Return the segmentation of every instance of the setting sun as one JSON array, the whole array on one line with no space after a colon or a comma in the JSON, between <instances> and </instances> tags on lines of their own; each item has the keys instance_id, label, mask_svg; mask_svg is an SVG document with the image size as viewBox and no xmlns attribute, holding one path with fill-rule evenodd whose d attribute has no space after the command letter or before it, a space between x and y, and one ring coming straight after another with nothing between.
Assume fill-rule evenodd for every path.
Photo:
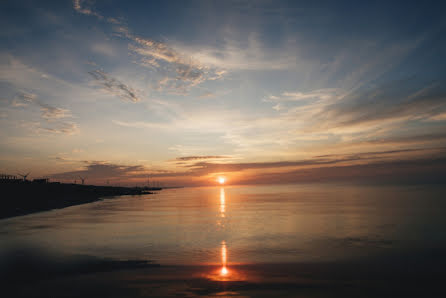
<instances>
[{"instance_id":1,"label":"setting sun","mask_svg":"<svg viewBox=\"0 0 446 298\"><path fill-rule=\"evenodd\" d=\"M220 177L219 176L218 181L220 184L224 184L226 180L225 177Z\"/></svg>"}]
</instances>

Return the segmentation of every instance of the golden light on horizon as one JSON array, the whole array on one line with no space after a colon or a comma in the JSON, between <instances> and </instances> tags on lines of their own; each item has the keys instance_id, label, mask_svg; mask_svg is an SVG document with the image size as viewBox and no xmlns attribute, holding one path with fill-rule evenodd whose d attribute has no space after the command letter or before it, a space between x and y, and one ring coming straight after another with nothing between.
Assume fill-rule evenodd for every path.
<instances>
[{"instance_id":1,"label":"golden light on horizon","mask_svg":"<svg viewBox=\"0 0 446 298\"><path fill-rule=\"evenodd\" d=\"M219 177L218 177L217 181L221 184L223 185L226 181L226 178L221 176Z\"/></svg>"}]
</instances>

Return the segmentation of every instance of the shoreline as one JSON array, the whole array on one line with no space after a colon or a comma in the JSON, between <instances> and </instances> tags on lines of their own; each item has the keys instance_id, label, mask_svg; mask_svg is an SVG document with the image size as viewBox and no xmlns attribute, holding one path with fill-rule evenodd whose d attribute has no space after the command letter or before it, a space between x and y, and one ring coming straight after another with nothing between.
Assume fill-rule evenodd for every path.
<instances>
[{"instance_id":1,"label":"shoreline","mask_svg":"<svg viewBox=\"0 0 446 298\"><path fill-rule=\"evenodd\" d=\"M140 188L105 186L53 183L38 183L25 181L19 182L4 182L0 183L0 193L2 193L2 207L0 210L0 219L4 219L19 216L55 209L59 209L72 206L94 202L106 197L129 195L134 195L153 194L153 191L161 190L161 188Z\"/></svg>"}]
</instances>

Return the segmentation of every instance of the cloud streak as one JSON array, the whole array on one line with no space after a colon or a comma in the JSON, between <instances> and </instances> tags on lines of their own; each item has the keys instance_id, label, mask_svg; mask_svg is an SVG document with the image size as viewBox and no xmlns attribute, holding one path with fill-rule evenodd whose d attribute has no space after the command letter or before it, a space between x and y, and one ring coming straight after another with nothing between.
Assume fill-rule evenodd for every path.
<instances>
[{"instance_id":1,"label":"cloud streak","mask_svg":"<svg viewBox=\"0 0 446 298\"><path fill-rule=\"evenodd\" d=\"M88 72L94 80L102 89L108 93L120 98L121 100L125 101L129 101L135 103L141 100L137 94L136 90L120 81L119 80L100 70L95 70Z\"/></svg>"},{"instance_id":2,"label":"cloud streak","mask_svg":"<svg viewBox=\"0 0 446 298\"><path fill-rule=\"evenodd\" d=\"M141 176L141 173L147 173L147 169L140 165L135 165L131 166L115 164L106 162L96 161L82 161L82 163L86 164L83 169L54 174L49 177L56 179L71 180L80 176L84 177L94 183L98 183L105 184L106 180L110 179L113 182L119 182L123 179L129 179L133 177L137 177Z\"/></svg>"},{"instance_id":3,"label":"cloud streak","mask_svg":"<svg viewBox=\"0 0 446 298\"><path fill-rule=\"evenodd\" d=\"M204 65L197 60L191 58L184 54L181 54L176 50L164 43L147 38L138 37L130 34L128 29L123 29L119 30L126 33L123 35L134 43L129 45L130 50L139 57L138 63L143 66L156 70L167 75L168 80L164 79L163 83L158 86L158 90L166 89L185 93L189 89L202 83L209 80L216 80L222 78L226 71L221 69Z\"/></svg>"},{"instance_id":4,"label":"cloud streak","mask_svg":"<svg viewBox=\"0 0 446 298\"><path fill-rule=\"evenodd\" d=\"M144 183L148 176L164 181L174 181L184 183L184 185L205 185L213 182L212 177L217 174L237 175L238 179L232 182L236 184L250 183L257 184L303 182L340 181L353 181L362 180L372 182L382 177L390 182L394 181L426 182L426 174L430 178L441 173L446 175L446 147L440 148L398 150L345 155L338 154L317 156L310 160L274 162L228 163L227 164L199 161L201 159L213 159L215 156L197 156L185 157L185 161L198 161L192 164L183 166L187 171L160 171L151 169L141 165L123 165L98 161L78 161L85 165L83 169L54 174L50 177L57 179L70 179L80 176L87 177L91 181L102 183L109 179L114 182L125 181L129 183ZM389 157L400 156L398 160Z\"/></svg>"},{"instance_id":5,"label":"cloud streak","mask_svg":"<svg viewBox=\"0 0 446 298\"><path fill-rule=\"evenodd\" d=\"M179 161L193 161L197 160L214 159L223 159L230 158L229 156L213 155L206 155L202 156L190 156L178 157L174 160Z\"/></svg>"},{"instance_id":6,"label":"cloud streak","mask_svg":"<svg viewBox=\"0 0 446 298\"><path fill-rule=\"evenodd\" d=\"M272 95L263 101L276 104L271 107L280 113L275 118L282 123L287 123L296 127L296 131L305 134L329 133L335 135L364 137L364 133L381 130L393 126L393 132L400 126L419 121L441 120L446 110L446 90L438 84L431 88L422 87L418 90L408 90L406 83L402 82L395 82L389 85L379 86L372 88L361 88L357 90L342 91L338 89L326 89L307 92L285 92L278 96Z\"/></svg>"},{"instance_id":7,"label":"cloud streak","mask_svg":"<svg viewBox=\"0 0 446 298\"><path fill-rule=\"evenodd\" d=\"M79 134L80 130L79 125L73 122L59 122L51 123L51 126L48 126L48 124L42 124L39 122L24 122L21 126L30 130L34 133L38 135L50 133L50 134L54 134L73 135Z\"/></svg>"},{"instance_id":8,"label":"cloud streak","mask_svg":"<svg viewBox=\"0 0 446 298\"><path fill-rule=\"evenodd\" d=\"M13 106L26 106L31 103L39 106L42 113L41 117L47 120L50 121L57 119L67 118L72 116L69 110L56 107L50 105L37 100L37 95L29 93L21 93L17 95L19 100L20 98L20 102L13 101Z\"/></svg>"},{"instance_id":9,"label":"cloud streak","mask_svg":"<svg viewBox=\"0 0 446 298\"><path fill-rule=\"evenodd\" d=\"M111 17L105 19L102 15L93 10L85 1L79 0L73 0L73 7L77 12L85 15L94 16L100 20L104 20L113 26L114 34L130 41L128 48L132 54L137 57L135 62L142 66L155 70L164 76L167 76L168 80L154 88L158 90L166 90L171 93L185 95L190 88L198 85L205 81L211 80L216 80L222 78L227 71L220 67L211 67L202 63L188 55L180 52L162 42L134 35L124 22L115 18ZM132 89L123 84L119 86L112 87L116 83L104 73L98 70L89 73L97 79L104 82L105 87L109 92L113 93L120 89L125 93L121 97L135 101L136 97Z\"/></svg>"},{"instance_id":10,"label":"cloud streak","mask_svg":"<svg viewBox=\"0 0 446 298\"><path fill-rule=\"evenodd\" d=\"M100 19L103 19L103 16L98 13L88 6L88 1L80 0L73 0L73 8L79 13L90 16L94 16Z\"/></svg>"},{"instance_id":11,"label":"cloud streak","mask_svg":"<svg viewBox=\"0 0 446 298\"><path fill-rule=\"evenodd\" d=\"M70 121L63 121L63 119L72 117L72 116L69 110L55 107L38 100L37 95L35 94L24 92L20 92L12 102L12 107L26 107L30 105L38 106L41 112L41 117L47 122L43 124L39 122L24 122L21 126L30 130L37 134L47 133L71 135L78 134L80 131L79 126L77 123Z\"/></svg>"}]
</instances>

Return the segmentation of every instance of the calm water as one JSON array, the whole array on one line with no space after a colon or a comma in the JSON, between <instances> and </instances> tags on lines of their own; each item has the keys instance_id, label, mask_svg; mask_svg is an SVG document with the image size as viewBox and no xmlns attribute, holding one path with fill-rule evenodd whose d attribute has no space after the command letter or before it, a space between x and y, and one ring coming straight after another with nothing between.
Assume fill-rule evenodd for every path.
<instances>
[{"instance_id":1,"label":"calm water","mask_svg":"<svg viewBox=\"0 0 446 298\"><path fill-rule=\"evenodd\" d=\"M388 255L415 254L430 248L446 247L446 237L444 231L446 224L444 187L432 186L391 187L330 185L286 185L280 186L183 188L163 190L159 194L106 199L98 202L8 219L0 221L0 240L2 250L13 247L36 247L53 253L89 255L123 260L130 259L151 260L162 265L218 265L229 270L233 265L248 264L267 264L342 261Z\"/></svg>"}]
</instances>

